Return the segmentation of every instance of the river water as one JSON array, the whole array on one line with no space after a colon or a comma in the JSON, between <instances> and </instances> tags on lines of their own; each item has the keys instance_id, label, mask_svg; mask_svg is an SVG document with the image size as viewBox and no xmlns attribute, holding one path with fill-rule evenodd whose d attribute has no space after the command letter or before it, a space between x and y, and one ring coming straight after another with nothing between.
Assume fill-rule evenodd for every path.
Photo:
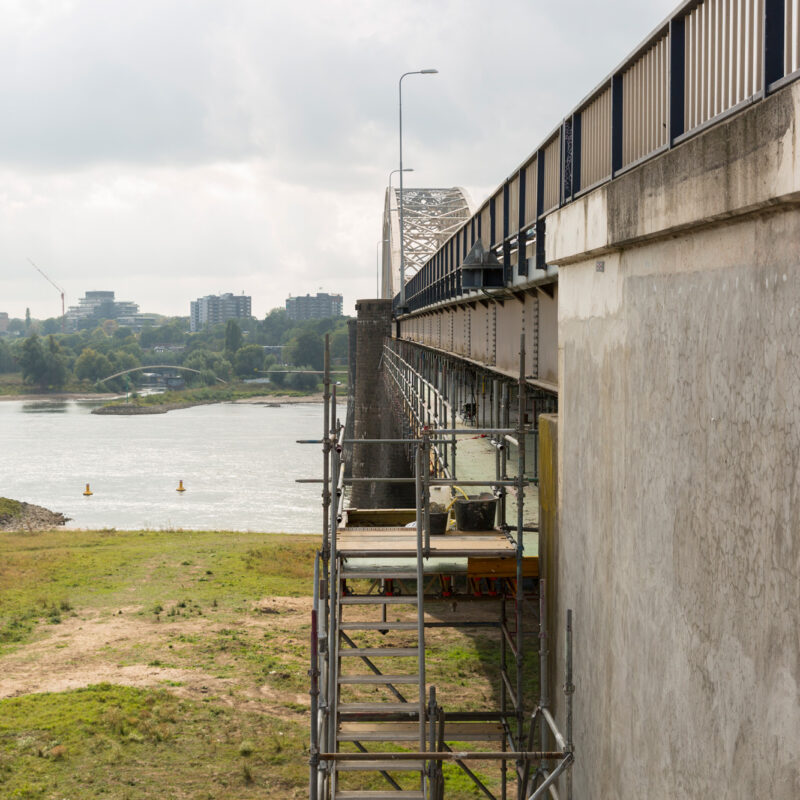
<instances>
[{"instance_id":1,"label":"river water","mask_svg":"<svg viewBox=\"0 0 800 800\"><path fill-rule=\"evenodd\" d=\"M120 416L91 415L92 402L70 401L0 401L0 495L44 506L72 518L67 527L82 528L224 530L318 533L321 527L320 484L295 484L295 478L321 478L322 460L320 445L297 445L295 440L321 437L322 404L301 404L272 407L255 404L226 404L206 405L154 415ZM92 497L82 496L86 483L91 484ZM187 491L181 494L176 489L181 479Z\"/></svg>"}]
</instances>

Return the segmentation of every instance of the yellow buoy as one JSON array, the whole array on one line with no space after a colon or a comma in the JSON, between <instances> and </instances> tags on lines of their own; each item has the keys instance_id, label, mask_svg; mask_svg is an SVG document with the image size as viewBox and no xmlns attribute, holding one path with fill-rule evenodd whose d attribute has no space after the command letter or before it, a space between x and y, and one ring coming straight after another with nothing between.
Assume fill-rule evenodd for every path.
<instances>
[{"instance_id":1,"label":"yellow buoy","mask_svg":"<svg viewBox=\"0 0 800 800\"><path fill-rule=\"evenodd\" d=\"M93 493L90 488L90 484L88 483L87 482L85 489L84 493L83 491L83 496L91 496Z\"/></svg>"},{"instance_id":2,"label":"yellow buoy","mask_svg":"<svg viewBox=\"0 0 800 800\"><path fill-rule=\"evenodd\" d=\"M179 479L179 485L177 489L175 490L178 492L185 492L186 490L184 486L183 485L183 481Z\"/></svg>"}]
</instances>

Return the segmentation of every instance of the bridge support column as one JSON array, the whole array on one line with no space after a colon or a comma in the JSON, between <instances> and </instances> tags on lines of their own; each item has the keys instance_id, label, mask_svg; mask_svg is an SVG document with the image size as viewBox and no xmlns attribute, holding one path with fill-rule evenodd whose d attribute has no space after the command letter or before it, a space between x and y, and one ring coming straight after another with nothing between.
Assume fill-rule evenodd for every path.
<instances>
[{"instance_id":1,"label":"bridge support column","mask_svg":"<svg viewBox=\"0 0 800 800\"><path fill-rule=\"evenodd\" d=\"M356 305L355 341L356 349L354 400L353 405L353 440L398 438L402 435L392 409L392 398L386 387L381 369L381 358L385 341L391 334L392 300L371 299L358 301ZM406 457L404 445L390 444L360 445L356 443L352 448L352 473L354 478L369 477L411 477L411 470ZM358 508L414 507L413 487L409 484L355 483L352 490L351 505Z\"/></svg>"}]
</instances>

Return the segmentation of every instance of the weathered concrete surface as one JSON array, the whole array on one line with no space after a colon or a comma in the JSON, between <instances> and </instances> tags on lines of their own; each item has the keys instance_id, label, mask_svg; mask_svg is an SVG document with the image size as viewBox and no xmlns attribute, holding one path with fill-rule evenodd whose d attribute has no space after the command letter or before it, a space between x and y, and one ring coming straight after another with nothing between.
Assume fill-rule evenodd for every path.
<instances>
[{"instance_id":1,"label":"weathered concrete surface","mask_svg":"<svg viewBox=\"0 0 800 800\"><path fill-rule=\"evenodd\" d=\"M561 624L566 607L575 610L575 798L800 798L800 284L800 172L797 161L799 88L795 84L738 117L614 182L580 203L548 218L548 258L560 267L559 351L560 359L558 601ZM595 270L598 253L604 254L605 272Z\"/></svg>"}]
</instances>

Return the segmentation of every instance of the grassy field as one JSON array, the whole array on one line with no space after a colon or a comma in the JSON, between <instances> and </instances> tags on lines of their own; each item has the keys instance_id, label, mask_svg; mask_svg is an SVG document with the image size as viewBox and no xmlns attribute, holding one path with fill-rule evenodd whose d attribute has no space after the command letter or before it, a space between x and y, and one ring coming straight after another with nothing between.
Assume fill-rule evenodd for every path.
<instances>
[{"instance_id":1,"label":"grassy field","mask_svg":"<svg viewBox=\"0 0 800 800\"><path fill-rule=\"evenodd\" d=\"M0 535L0 797L55 800L169 798L232 800L306 797L308 773L308 648L311 578L317 537L225 532L61 531ZM497 631L483 638L448 629L430 634L429 680L475 709L495 703ZM464 776L451 769L447 798L481 797ZM483 774L496 787L496 775Z\"/></svg>"}]
</instances>

